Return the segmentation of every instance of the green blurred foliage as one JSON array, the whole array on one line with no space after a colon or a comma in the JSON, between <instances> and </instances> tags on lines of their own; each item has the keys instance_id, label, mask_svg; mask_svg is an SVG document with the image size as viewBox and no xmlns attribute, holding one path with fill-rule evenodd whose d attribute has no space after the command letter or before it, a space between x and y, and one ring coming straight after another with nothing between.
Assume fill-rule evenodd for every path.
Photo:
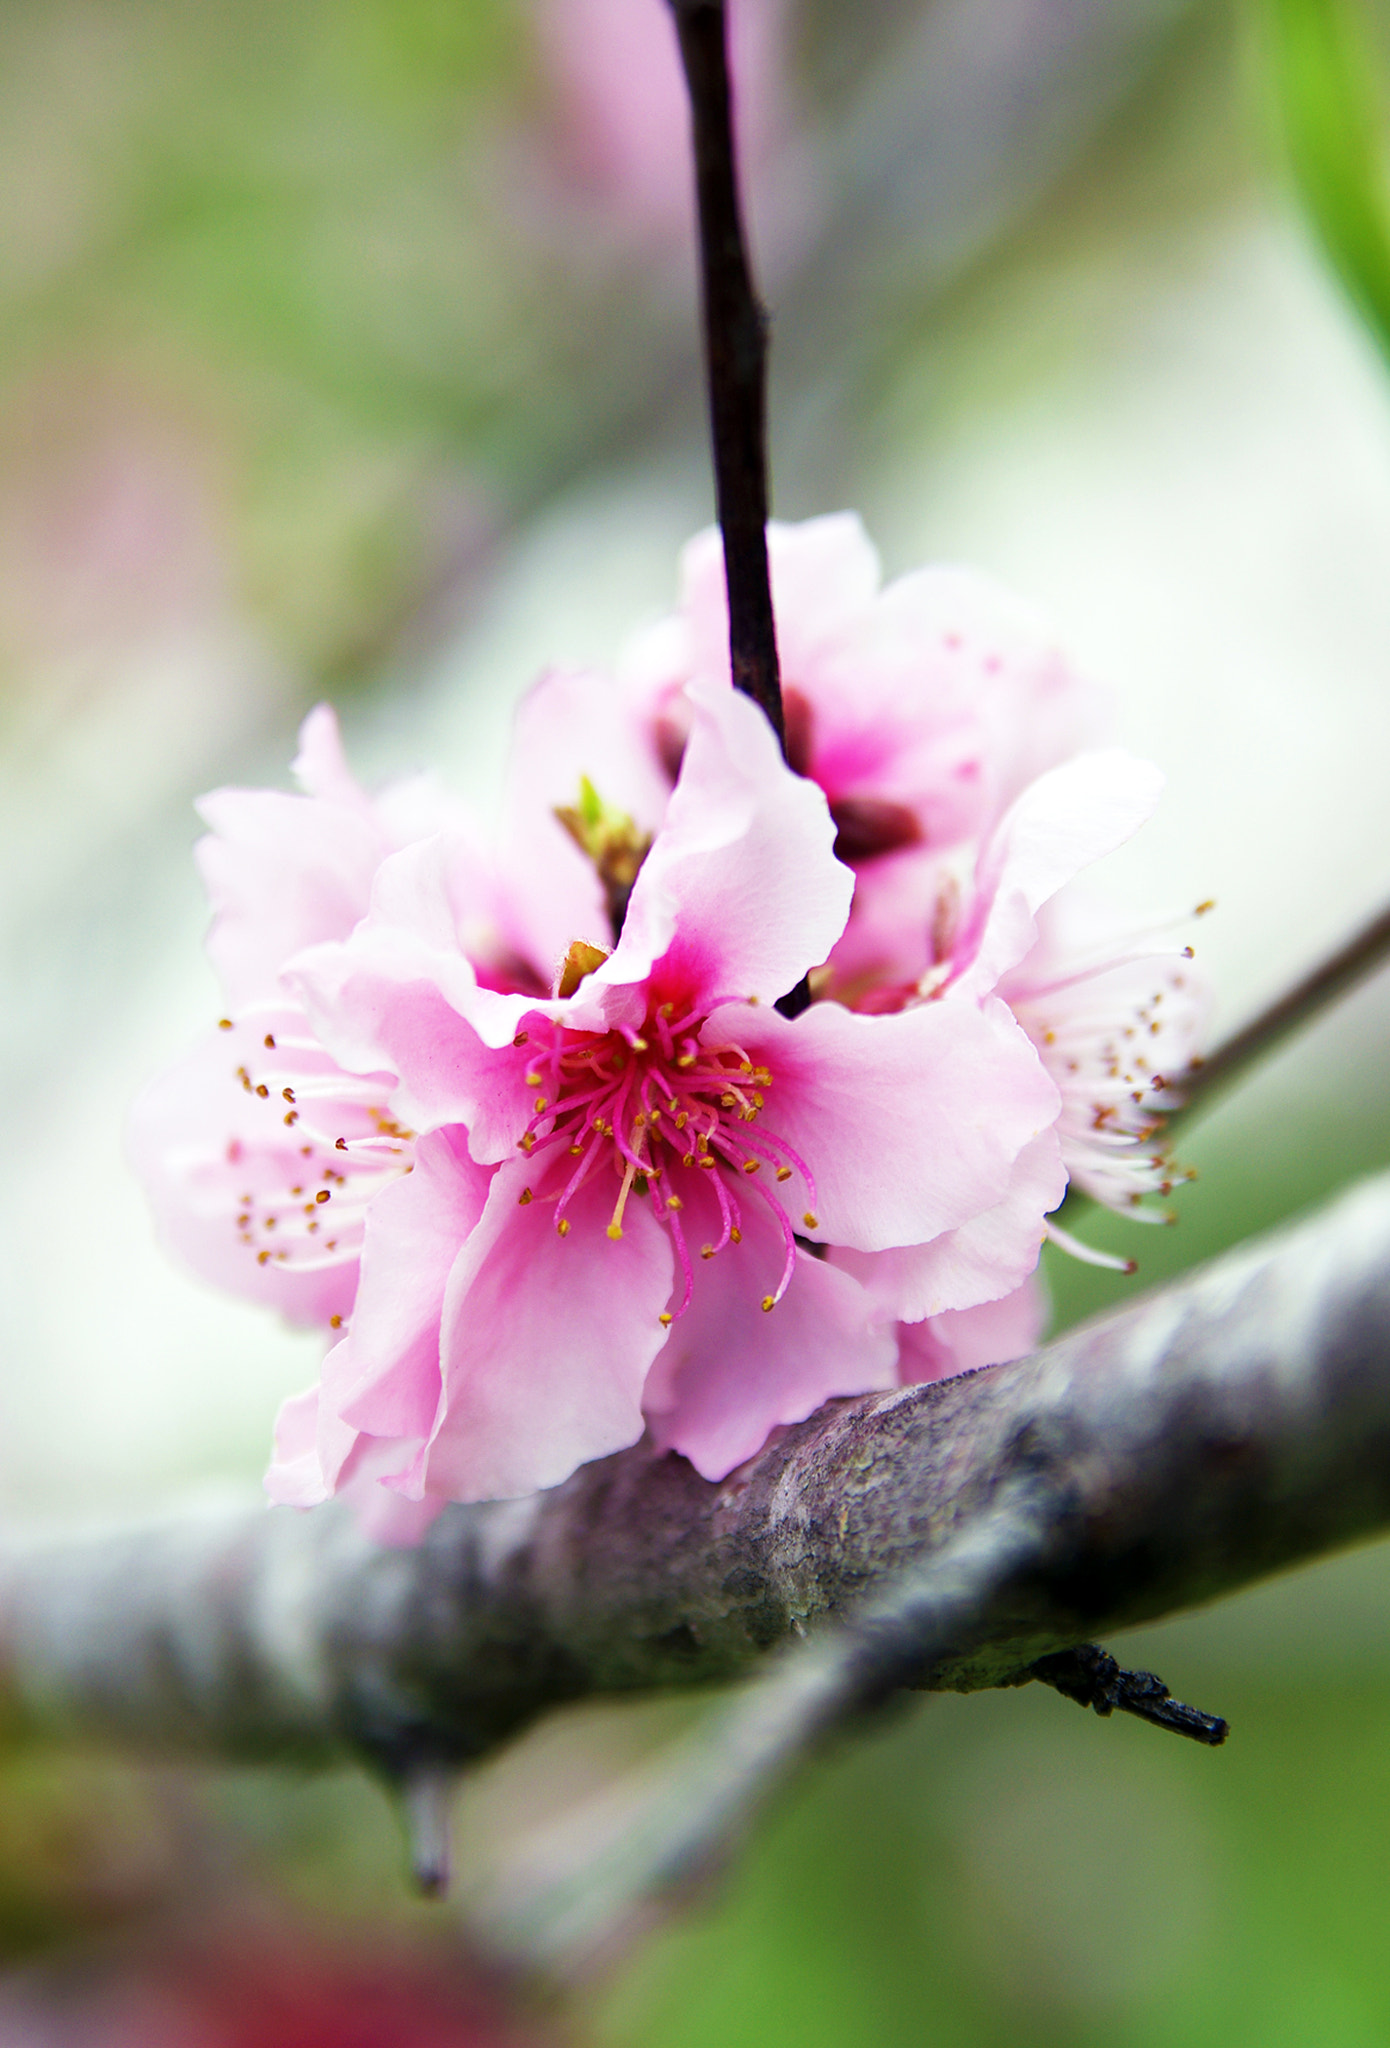
<instances>
[{"instance_id":1,"label":"green blurred foliage","mask_svg":"<svg viewBox=\"0 0 1390 2048\"><path fill-rule=\"evenodd\" d=\"M1332 264L1386 354L1390 356L1390 182L1387 177L1384 97L1378 75L1381 57L1367 0L1259 0L1260 23L1273 101L1298 194Z\"/></svg>"}]
</instances>

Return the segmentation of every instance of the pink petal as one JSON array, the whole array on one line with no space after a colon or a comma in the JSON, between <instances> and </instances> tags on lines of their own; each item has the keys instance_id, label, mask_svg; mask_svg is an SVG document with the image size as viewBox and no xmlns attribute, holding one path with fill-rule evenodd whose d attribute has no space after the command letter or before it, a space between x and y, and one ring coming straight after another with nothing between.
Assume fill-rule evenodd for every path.
<instances>
[{"instance_id":1,"label":"pink petal","mask_svg":"<svg viewBox=\"0 0 1390 2048\"><path fill-rule=\"evenodd\" d=\"M818 1220L809 1235L864 1251L924 1243L994 1207L1008 1192L1019 1153L1058 1116L1059 1095L1030 1042L1001 1002L985 1006L928 1003L888 1016L863 1016L823 1001L790 1023L771 1010L716 1010L702 1033L706 1043L738 1043L773 1076L755 1133L772 1148L780 1137L806 1162L815 1178L814 1197L798 1176L785 1206L795 1214L812 1205Z\"/></svg>"},{"instance_id":2,"label":"pink petal","mask_svg":"<svg viewBox=\"0 0 1390 2048\"><path fill-rule=\"evenodd\" d=\"M1082 756L1037 778L1011 808L981 855L976 874L977 912L955 941L954 958L961 971L953 987L962 994L983 995L1026 956L1037 938L1036 912L1080 870L1127 840L1154 810L1164 782L1159 769L1117 749Z\"/></svg>"},{"instance_id":3,"label":"pink petal","mask_svg":"<svg viewBox=\"0 0 1390 2048\"><path fill-rule=\"evenodd\" d=\"M1032 1274L1013 1292L970 1309L950 1311L923 1321L899 1326L899 1380L905 1385L938 1380L1026 1356L1040 1342L1047 1315L1047 1299L1038 1275Z\"/></svg>"},{"instance_id":4,"label":"pink petal","mask_svg":"<svg viewBox=\"0 0 1390 2048\"><path fill-rule=\"evenodd\" d=\"M322 702L307 714L300 727L298 752L292 764L292 774L307 796L371 816L371 801L349 767L343 746L338 718L331 705Z\"/></svg>"},{"instance_id":5,"label":"pink petal","mask_svg":"<svg viewBox=\"0 0 1390 2048\"><path fill-rule=\"evenodd\" d=\"M759 1202L743 1202L742 1241L697 1264L691 1306L672 1326L670 1341L651 1371L644 1404L652 1436L660 1446L681 1451L706 1479L718 1480L757 1451L776 1426L801 1421L831 1397L895 1385L896 1341L853 1279L800 1250L794 1275L783 1298L766 1314L759 1304L778 1282L785 1258L781 1232ZM707 1218L692 1199L684 1217L693 1241L718 1239L718 1209L709 1192L702 1193Z\"/></svg>"},{"instance_id":6,"label":"pink petal","mask_svg":"<svg viewBox=\"0 0 1390 2048\"><path fill-rule=\"evenodd\" d=\"M834 831L823 794L812 783L789 773L766 718L743 694L708 685L693 685L689 694L695 708L689 743L663 825L634 886L621 942L609 961L590 978L591 990L646 981L659 960L662 992L695 1008L734 996L772 1003L828 955L847 918L854 878L831 854Z\"/></svg>"},{"instance_id":7,"label":"pink petal","mask_svg":"<svg viewBox=\"0 0 1390 2048\"><path fill-rule=\"evenodd\" d=\"M264 1483L271 1500L281 1505L305 1508L316 1505L330 1496L331 1488L325 1479L318 1448L320 1388L318 1384L282 1402L274 1427L272 1460Z\"/></svg>"},{"instance_id":8,"label":"pink petal","mask_svg":"<svg viewBox=\"0 0 1390 2048\"><path fill-rule=\"evenodd\" d=\"M1068 1184L1057 1135L1051 1128L1024 1147L1015 1162L1003 1200L921 1244L867 1253L835 1245L829 1254L832 1262L854 1276L885 1315L911 1322L995 1300L1016 1288L1036 1267L1044 1234L1044 1216L1060 1202Z\"/></svg>"},{"instance_id":9,"label":"pink petal","mask_svg":"<svg viewBox=\"0 0 1390 2048\"><path fill-rule=\"evenodd\" d=\"M669 1238L645 1205L629 1202L621 1241L606 1237L616 1184L601 1175L569 1204L571 1235L558 1237L549 1203L520 1204L528 1163L518 1160L495 1173L481 1221L464 1247L448 1286L443 1323L444 1391L437 1428L410 1487L460 1500L515 1497L557 1484L580 1464L633 1443L642 1433L641 1397L648 1370L668 1336L658 1318L670 1295L673 1260Z\"/></svg>"},{"instance_id":10,"label":"pink petal","mask_svg":"<svg viewBox=\"0 0 1390 2048\"><path fill-rule=\"evenodd\" d=\"M285 1125L282 1101L264 1102L241 1087L237 1068L259 1055L267 1027L287 1035L305 1019L284 1006L259 1011L253 1023L238 1022L231 1031L213 1030L200 1039L186 1057L147 1085L133 1105L127 1128L127 1151L150 1201L162 1242L202 1277L233 1292L280 1310L294 1323L323 1326L350 1311L357 1285L357 1257L308 1269L256 1256L272 1242L258 1229L255 1247L245 1242L237 1217L250 1211L259 1227L268 1213L282 1218L298 1204L287 1192L305 1176L299 1128Z\"/></svg>"},{"instance_id":11,"label":"pink petal","mask_svg":"<svg viewBox=\"0 0 1390 2048\"><path fill-rule=\"evenodd\" d=\"M348 808L274 791L223 789L203 798L197 808L212 832L195 847L195 857L215 915L207 948L232 1006L277 993L279 970L289 956L308 945L346 937L369 904L372 879L384 851L380 832L370 818Z\"/></svg>"},{"instance_id":12,"label":"pink petal","mask_svg":"<svg viewBox=\"0 0 1390 2048\"><path fill-rule=\"evenodd\" d=\"M301 993L323 1041L346 1068L387 1068L399 1078L393 1106L399 1119L417 1132L455 1122L471 1125L478 1156L505 1157L526 1121L524 1067L511 1050L513 1037L536 999L482 989L460 943L460 890L466 893L472 870L453 842L439 837L408 848L382 864L370 913L347 942L310 949L286 968L285 981Z\"/></svg>"},{"instance_id":13,"label":"pink petal","mask_svg":"<svg viewBox=\"0 0 1390 2048\"><path fill-rule=\"evenodd\" d=\"M423 1439L434 1426L441 1386L440 1325L448 1278L461 1249L482 1214L492 1173L469 1158L465 1132L456 1127L427 1134L418 1142L413 1171L378 1195L368 1215L357 1299L344 1347L340 1413L354 1428L377 1437Z\"/></svg>"},{"instance_id":14,"label":"pink petal","mask_svg":"<svg viewBox=\"0 0 1390 2048\"><path fill-rule=\"evenodd\" d=\"M841 512L794 524L772 521L768 528L769 564L783 676L795 680L816 657L826 639L843 631L873 600L880 578L879 558L856 513ZM681 606L690 624L694 674L726 680L728 673L728 633L722 543L718 527L711 527L688 543L681 557Z\"/></svg>"},{"instance_id":15,"label":"pink petal","mask_svg":"<svg viewBox=\"0 0 1390 2048\"><path fill-rule=\"evenodd\" d=\"M597 874L554 815L555 807L575 805L581 777L586 775L606 803L632 817L640 831L652 836L662 824L671 784L655 753L649 725L639 717L626 689L613 678L593 672L554 670L544 676L523 701L517 715L505 809L508 824L504 860L517 927L524 938L523 950L551 975L575 939L608 949L614 942Z\"/></svg>"}]
</instances>

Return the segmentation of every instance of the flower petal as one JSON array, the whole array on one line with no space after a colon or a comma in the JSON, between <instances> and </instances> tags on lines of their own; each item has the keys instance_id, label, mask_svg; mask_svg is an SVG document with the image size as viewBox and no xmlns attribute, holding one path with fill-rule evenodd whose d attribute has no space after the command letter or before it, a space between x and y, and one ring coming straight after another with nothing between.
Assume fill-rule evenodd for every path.
<instances>
[{"instance_id":1,"label":"flower petal","mask_svg":"<svg viewBox=\"0 0 1390 2048\"><path fill-rule=\"evenodd\" d=\"M593 671L552 670L537 683L518 708L505 810L508 822L504 860L515 921L529 956L551 974L575 939L609 949L614 940L597 872L555 817L555 808L576 803L581 777L588 777L606 804L631 816L641 832L653 836L662 822L671 788L645 726L629 701L629 694L616 679Z\"/></svg>"},{"instance_id":2,"label":"flower petal","mask_svg":"<svg viewBox=\"0 0 1390 2048\"><path fill-rule=\"evenodd\" d=\"M482 1218L461 1253L447 1289L443 1325L444 1389L437 1429L408 1487L461 1500L514 1497L557 1484L580 1464L631 1444L642 1434L641 1396L649 1368L668 1336L659 1319L671 1291L671 1243L646 1206L629 1203L621 1242L605 1236L615 1189L604 1179L582 1188L567 1208L572 1234L559 1238L548 1203L520 1203L528 1166L520 1160L495 1172Z\"/></svg>"},{"instance_id":3,"label":"flower petal","mask_svg":"<svg viewBox=\"0 0 1390 2048\"><path fill-rule=\"evenodd\" d=\"M833 857L834 827L822 792L786 768L767 719L743 694L703 684L691 687L694 716L680 775L662 827L636 881L619 947L586 985L595 998L606 988L645 982L656 967L662 994L696 1008L736 996L772 1003L826 957L846 922L853 888L852 874Z\"/></svg>"},{"instance_id":4,"label":"flower petal","mask_svg":"<svg viewBox=\"0 0 1390 2048\"><path fill-rule=\"evenodd\" d=\"M982 996L1026 956L1037 938L1036 912L1080 870L1126 841L1154 810L1165 780L1156 766L1116 749L1083 755L1037 778L1015 802L982 852L976 871L976 909L954 942L953 955L958 972L952 989L966 995Z\"/></svg>"},{"instance_id":5,"label":"flower petal","mask_svg":"<svg viewBox=\"0 0 1390 2048\"><path fill-rule=\"evenodd\" d=\"M743 1202L742 1242L697 1265L690 1307L677 1322L649 1377L644 1405L655 1442L683 1453L704 1477L716 1481L758 1451L774 1427L802 1420L833 1396L887 1388L895 1384L896 1338L854 1279L801 1250L786 1294L765 1314L760 1303L776 1284L785 1258L781 1232L760 1203ZM718 1208L707 1191L687 1205L686 1221L693 1235L719 1236Z\"/></svg>"},{"instance_id":6,"label":"flower petal","mask_svg":"<svg viewBox=\"0 0 1390 2048\"><path fill-rule=\"evenodd\" d=\"M771 1146L780 1138L805 1160L816 1180L787 1207L815 1206L811 1237L864 1251L922 1244L996 1206L1008 1192L1019 1153L1056 1120L1060 1099L1035 1050L1002 1002L984 1006L927 1003L888 1016L867 1016L822 1001L790 1023L773 1011L730 1006L712 1013L703 1034L706 1043L739 1043L773 1075L758 1126Z\"/></svg>"},{"instance_id":7,"label":"flower petal","mask_svg":"<svg viewBox=\"0 0 1390 2048\"><path fill-rule=\"evenodd\" d=\"M343 1352L341 1414L354 1428L380 1438L425 1438L434 1426L441 1385L440 1324L449 1276L460 1251L482 1214L493 1171L472 1161L462 1128L453 1127L424 1135L417 1146L413 1171L379 1194L368 1214L357 1298Z\"/></svg>"},{"instance_id":8,"label":"flower petal","mask_svg":"<svg viewBox=\"0 0 1390 2048\"><path fill-rule=\"evenodd\" d=\"M347 941L310 949L289 962L283 979L302 995L323 1041L346 1068L387 1068L399 1078L393 1104L398 1118L417 1132L455 1122L471 1125L478 1157L505 1157L525 1123L523 1064L509 1050L524 1015L537 1007L535 997L482 989L460 942L460 891L466 893L472 873L467 849L441 836L405 849L381 865L370 914Z\"/></svg>"},{"instance_id":9,"label":"flower petal","mask_svg":"<svg viewBox=\"0 0 1390 2048\"><path fill-rule=\"evenodd\" d=\"M1043 1239L1045 1215L1061 1201L1068 1183L1057 1134L1050 1128L1024 1147L1015 1162L1003 1200L925 1243L868 1253L835 1245L829 1253L830 1262L853 1275L884 1314L910 1323L995 1300L1017 1287L1036 1267Z\"/></svg>"},{"instance_id":10,"label":"flower petal","mask_svg":"<svg viewBox=\"0 0 1390 2048\"><path fill-rule=\"evenodd\" d=\"M780 659L784 675L796 679L813 663L827 639L839 633L872 603L880 581L879 558L856 513L839 512L796 523L769 521L767 532L769 567ZM718 527L710 527L694 538L681 553L681 609L689 623L694 674L727 680L729 668L727 602L722 541Z\"/></svg>"},{"instance_id":11,"label":"flower petal","mask_svg":"<svg viewBox=\"0 0 1390 2048\"><path fill-rule=\"evenodd\" d=\"M148 1084L133 1104L127 1127L127 1150L133 1167L145 1187L162 1241L200 1276L235 1293L276 1308L297 1324L325 1326L351 1310L357 1282L357 1258L346 1254L340 1263L296 1264L270 1255L282 1245L263 1234L266 1215L275 1215L282 1233L305 1174L300 1129L285 1123L281 1100L264 1101L242 1084L239 1071L257 1058L264 1062L263 1039L268 1030L287 1038L306 1021L286 1004L205 1034L183 1059ZM243 1215L256 1229L254 1245L244 1233ZM316 1065L331 1069L325 1056Z\"/></svg>"},{"instance_id":12,"label":"flower petal","mask_svg":"<svg viewBox=\"0 0 1390 2048\"><path fill-rule=\"evenodd\" d=\"M1009 1294L966 1310L950 1311L917 1323L899 1325L899 1380L905 1385L934 1381L1026 1356L1040 1341L1047 1314L1047 1297L1038 1275L1034 1273Z\"/></svg>"}]
</instances>

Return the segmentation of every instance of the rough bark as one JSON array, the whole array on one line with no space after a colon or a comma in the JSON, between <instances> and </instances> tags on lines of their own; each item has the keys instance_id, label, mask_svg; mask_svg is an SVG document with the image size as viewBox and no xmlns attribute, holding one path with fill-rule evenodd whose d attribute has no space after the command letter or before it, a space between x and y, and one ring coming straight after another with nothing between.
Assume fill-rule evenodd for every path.
<instances>
[{"instance_id":1,"label":"rough bark","mask_svg":"<svg viewBox=\"0 0 1390 2048\"><path fill-rule=\"evenodd\" d=\"M222 1512L133 1528L8 1542L0 1559L0 1665L11 1711L23 1720L157 1749L318 1759L353 1751L401 1773L478 1756L552 1706L581 1696L732 1679L785 1640L855 1615L860 1692L899 1682L965 1690L1015 1682L1038 1657L1213 1597L1390 1524L1390 1176L1363 1185L1313 1220L1242 1250L1011 1365L940 1384L839 1403L791 1430L722 1485L643 1445L581 1470L562 1487L528 1501L450 1508L415 1552L375 1550L343 1510ZM931 1569L976 1558L944 1610Z\"/></svg>"}]
</instances>

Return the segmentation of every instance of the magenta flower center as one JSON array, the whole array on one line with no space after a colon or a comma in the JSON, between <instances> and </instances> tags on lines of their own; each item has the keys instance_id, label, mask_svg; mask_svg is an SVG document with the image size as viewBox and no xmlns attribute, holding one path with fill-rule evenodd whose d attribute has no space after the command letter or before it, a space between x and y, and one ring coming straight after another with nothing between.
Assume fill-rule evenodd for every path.
<instances>
[{"instance_id":1,"label":"magenta flower center","mask_svg":"<svg viewBox=\"0 0 1390 2048\"><path fill-rule=\"evenodd\" d=\"M786 1252L779 1280L761 1301L767 1311L781 1298L795 1268L796 1228L817 1228L813 1205L795 1223L777 1192L800 1173L812 1205L816 1198L811 1170L787 1143L760 1124L774 1075L737 1044L708 1045L700 1037L705 1018L694 1013L679 1018L667 1002L652 1011L641 1033L616 1030L598 1035L546 1023L518 1034L513 1044L526 1050L525 1085L537 1091L519 1149L534 1159L538 1172L519 1200L553 1202L555 1227L563 1238L572 1228L568 1211L580 1189L605 1172L616 1183L607 1237L620 1240L630 1202L646 1200L671 1237L685 1282L679 1304L663 1321L683 1315L691 1299L693 1266L683 1213L696 1195L695 1182L706 1182L719 1208L718 1235L697 1248L705 1260L742 1241L745 1202L762 1201L777 1221Z\"/></svg>"}]
</instances>

